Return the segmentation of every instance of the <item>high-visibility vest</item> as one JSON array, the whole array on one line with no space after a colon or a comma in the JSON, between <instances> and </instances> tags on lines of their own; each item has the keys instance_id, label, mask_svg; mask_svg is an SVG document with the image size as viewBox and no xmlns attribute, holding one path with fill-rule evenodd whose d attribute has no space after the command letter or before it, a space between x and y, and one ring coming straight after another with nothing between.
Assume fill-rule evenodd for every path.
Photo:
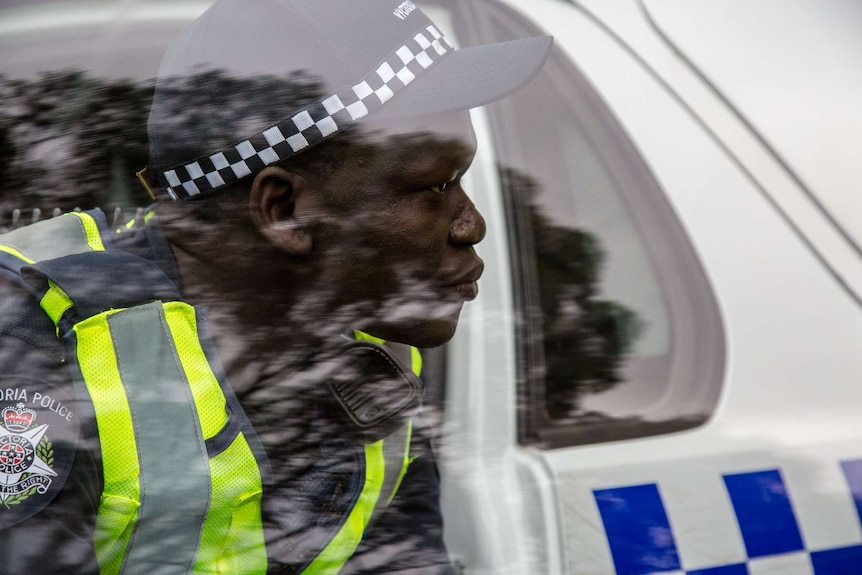
<instances>
[{"instance_id":1,"label":"high-visibility vest","mask_svg":"<svg viewBox=\"0 0 862 575\"><path fill-rule=\"evenodd\" d=\"M113 247L112 233L102 211L76 212L39 222L0 236L0 266L17 274L24 286L40 299L40 305L54 323L75 385L86 391L94 409L100 444L104 484L97 513L94 547L102 575L263 574L268 568L261 514L261 498L269 468L263 448L221 370L200 311L182 301L176 285L153 263ZM364 446L364 485L331 539L303 568L302 575L335 575L353 554L371 521L393 498L408 467L412 425L411 420L393 434ZM141 288L133 296L121 289L116 297L103 278L113 278ZM412 373L421 372L421 357L416 349L405 345ZM357 332L360 339L384 342Z\"/></svg>"}]
</instances>

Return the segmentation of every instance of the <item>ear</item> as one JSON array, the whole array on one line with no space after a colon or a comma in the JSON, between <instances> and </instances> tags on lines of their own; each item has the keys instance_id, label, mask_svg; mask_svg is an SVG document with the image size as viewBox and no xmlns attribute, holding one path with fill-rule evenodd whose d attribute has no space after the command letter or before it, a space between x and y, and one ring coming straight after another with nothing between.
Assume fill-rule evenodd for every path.
<instances>
[{"instance_id":1,"label":"ear","mask_svg":"<svg viewBox=\"0 0 862 575\"><path fill-rule=\"evenodd\" d=\"M257 174L253 181L249 199L249 206L252 218L259 230L273 245L286 252L296 255L308 255L312 248L312 238L303 227L298 216L298 208L309 191L306 180L298 174L276 166L269 166Z\"/></svg>"}]
</instances>

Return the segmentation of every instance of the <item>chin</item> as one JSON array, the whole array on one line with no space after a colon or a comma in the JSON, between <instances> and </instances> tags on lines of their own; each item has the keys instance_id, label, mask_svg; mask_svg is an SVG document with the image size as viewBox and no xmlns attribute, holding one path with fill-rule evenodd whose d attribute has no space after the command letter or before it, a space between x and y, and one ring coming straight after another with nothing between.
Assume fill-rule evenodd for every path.
<instances>
[{"instance_id":1,"label":"chin","mask_svg":"<svg viewBox=\"0 0 862 575\"><path fill-rule=\"evenodd\" d=\"M417 326L414 336L410 342L402 342L421 348L431 348L440 346L451 340L455 333L457 325L457 319L453 321L437 320L431 320L424 322Z\"/></svg>"},{"instance_id":2,"label":"chin","mask_svg":"<svg viewBox=\"0 0 862 575\"><path fill-rule=\"evenodd\" d=\"M385 321L369 327L364 331L388 341L402 343L421 348L431 348L440 346L451 340L455 333L460 313L460 304L456 313L430 318L400 318L396 321Z\"/></svg>"}]
</instances>

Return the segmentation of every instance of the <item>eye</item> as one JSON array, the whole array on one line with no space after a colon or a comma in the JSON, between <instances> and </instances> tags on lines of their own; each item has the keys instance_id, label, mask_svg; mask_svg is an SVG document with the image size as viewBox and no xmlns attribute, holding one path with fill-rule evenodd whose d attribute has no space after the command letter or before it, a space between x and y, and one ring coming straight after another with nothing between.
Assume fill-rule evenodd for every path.
<instances>
[{"instance_id":1,"label":"eye","mask_svg":"<svg viewBox=\"0 0 862 575\"><path fill-rule=\"evenodd\" d=\"M427 189L438 194L442 195L446 189L449 184L449 182L444 182L446 183L438 184L433 186L429 186Z\"/></svg>"}]
</instances>

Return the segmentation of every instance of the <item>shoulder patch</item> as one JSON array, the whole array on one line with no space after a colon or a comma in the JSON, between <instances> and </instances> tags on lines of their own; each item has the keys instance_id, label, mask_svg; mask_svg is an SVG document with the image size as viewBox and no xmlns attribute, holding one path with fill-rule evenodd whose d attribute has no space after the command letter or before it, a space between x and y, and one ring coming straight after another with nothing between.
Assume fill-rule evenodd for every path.
<instances>
[{"instance_id":1,"label":"shoulder patch","mask_svg":"<svg viewBox=\"0 0 862 575\"><path fill-rule=\"evenodd\" d=\"M0 530L25 520L42 510L56 497L69 475L77 449L79 430L78 416L74 408L74 400L62 389L50 384L22 378L2 377L0 381Z\"/></svg>"}]
</instances>

